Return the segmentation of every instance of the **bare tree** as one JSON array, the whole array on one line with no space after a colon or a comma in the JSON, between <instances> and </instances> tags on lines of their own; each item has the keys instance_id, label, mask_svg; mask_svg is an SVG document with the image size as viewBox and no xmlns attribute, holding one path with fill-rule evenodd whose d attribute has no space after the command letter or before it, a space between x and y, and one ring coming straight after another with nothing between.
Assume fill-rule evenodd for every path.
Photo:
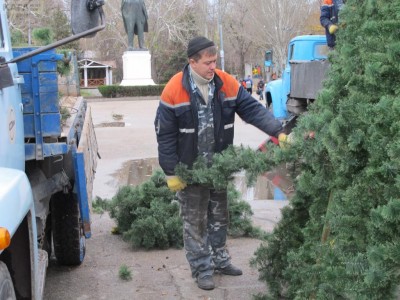
<instances>
[{"instance_id":1,"label":"bare tree","mask_svg":"<svg viewBox=\"0 0 400 300\"><path fill-rule=\"evenodd\" d=\"M251 15L253 16L254 26L257 30L258 34L255 38L257 45L263 49L272 49L274 54L274 60L278 72L281 72L285 64L287 52L287 46L290 40L295 36L306 33L307 24L311 15L315 12L316 4L319 4L319 0L297 1L283 0L255 0L252 8Z\"/></svg>"},{"instance_id":2,"label":"bare tree","mask_svg":"<svg viewBox=\"0 0 400 300\"><path fill-rule=\"evenodd\" d=\"M145 0L146 5L149 17L148 21L149 25L149 31L145 35L145 46L150 50L152 57L153 67L164 53L172 50L176 51L176 45L182 45L185 47L190 37L199 31L200 25L198 14L203 14L201 5L205 0L190 1L192 0ZM117 62L117 69L122 70L122 57L123 53L127 48L127 36L124 29L121 11L121 0L107 0L104 8L107 26L105 30L98 33L94 38L81 41L81 48L88 50L95 51L97 59L102 60L113 60ZM122 73L117 71L114 78L118 80L121 79Z\"/></svg>"},{"instance_id":3,"label":"bare tree","mask_svg":"<svg viewBox=\"0 0 400 300\"><path fill-rule=\"evenodd\" d=\"M196 35L203 35L215 41L218 45L222 45L219 34L218 18L223 29L223 40L225 59L225 67L228 72L243 76L245 64L263 64L264 50L273 49L275 65L280 68L285 62L288 41L294 36L305 32L305 28L318 28L318 18L319 0L292 1L288 0L254 0L250 1L236 0L145 0L149 17L149 32L145 34L145 45L150 50L157 76L171 72L164 69L175 62L167 60L174 58L178 61L172 69L176 69L184 62L185 56L184 51L190 38ZM117 69L122 71L122 54L127 48L127 37L124 30L121 12L121 0L106 0L104 7L106 18L106 29L98 33L91 39L81 39L80 44L80 49L93 51L97 60L117 60ZM70 0L7 0L12 28L24 34L31 28L40 27L49 24L48 8L53 7L56 3L67 12L70 8ZM122 75L117 70L115 79ZM309 21L316 18L315 22Z\"/></svg>"},{"instance_id":4,"label":"bare tree","mask_svg":"<svg viewBox=\"0 0 400 300\"><path fill-rule=\"evenodd\" d=\"M224 3L224 11L221 11L222 16L221 17L223 24L225 49L224 49L226 60L226 69L231 73L235 73L244 78L245 63L250 63L254 46L253 32L252 20L250 16L250 7L248 1L235 0Z\"/></svg>"},{"instance_id":5,"label":"bare tree","mask_svg":"<svg viewBox=\"0 0 400 300\"><path fill-rule=\"evenodd\" d=\"M48 12L52 12L62 4L61 1L67 1L65 0L6 0L6 6L8 15L8 19L10 28L14 33L19 32L26 41L26 44L30 45L31 39L31 34L32 30L37 28L44 27L48 27L51 20L52 14Z\"/></svg>"},{"instance_id":6,"label":"bare tree","mask_svg":"<svg viewBox=\"0 0 400 300\"><path fill-rule=\"evenodd\" d=\"M159 40L163 37L170 41L186 44L187 38L191 32L197 31L197 25L194 18L195 16L193 8L194 7L192 1L184 0L172 0L168 1L162 0L152 0L148 2L148 8L151 30L148 35L148 45L151 50L156 44L157 46Z\"/></svg>"}]
</instances>

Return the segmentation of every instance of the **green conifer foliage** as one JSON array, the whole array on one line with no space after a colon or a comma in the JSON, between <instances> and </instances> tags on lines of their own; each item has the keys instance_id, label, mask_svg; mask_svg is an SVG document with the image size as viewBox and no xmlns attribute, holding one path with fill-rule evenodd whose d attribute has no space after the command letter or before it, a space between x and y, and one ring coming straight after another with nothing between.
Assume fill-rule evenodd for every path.
<instances>
[{"instance_id":1,"label":"green conifer foliage","mask_svg":"<svg viewBox=\"0 0 400 300\"><path fill-rule=\"evenodd\" d=\"M109 203L101 199L97 199L94 203L94 207L109 210L110 216L117 221L117 231L123 234L124 239L136 248L155 249L164 249L172 247L179 248L183 246L183 234L182 222L179 212L179 206L176 194L168 189L165 176L161 170L156 170L149 180L137 186L123 186ZM265 238L265 233L262 229L253 226L251 217L253 213L249 204L241 199L241 195L230 182L226 180L220 181L222 174L229 178L233 178L231 167L226 170L228 163L223 163L224 168L219 160L214 167L225 173L218 174L214 179L220 188L224 182L228 192L228 207L230 218L228 234L234 237L242 237ZM187 170L187 168L181 167L186 179L193 183L204 183L205 178L212 184L212 180L208 174L204 179L200 174L207 174L208 168L200 162L196 162L197 169ZM256 163L255 156L265 160L265 155L256 154L254 150L238 148L235 151L232 147L225 155L226 160L231 154L242 156L246 153L253 153L252 158L247 158L248 162ZM235 161L231 160L230 165L237 165Z\"/></svg>"},{"instance_id":2,"label":"green conifer foliage","mask_svg":"<svg viewBox=\"0 0 400 300\"><path fill-rule=\"evenodd\" d=\"M296 137L302 132L315 131L315 140L296 139L296 150L301 158L302 170L297 179L296 192L290 206L284 209L282 219L264 245L257 250L253 263L260 270L260 278L266 281L270 289L270 294L259 298L276 299L283 297L290 299L396 299L398 295L400 254L399 232L400 228L400 112L400 0L372 0L362 1L348 0L340 16L341 27L337 35L337 48L330 54L331 68L323 90L308 114L301 118L296 129Z\"/></svg>"},{"instance_id":3,"label":"green conifer foliage","mask_svg":"<svg viewBox=\"0 0 400 300\"><path fill-rule=\"evenodd\" d=\"M232 180L235 173L245 170L246 174L247 184L250 186L255 183L257 176L270 170L277 166L284 161L288 160L294 156L293 151L281 151L279 147L271 146L266 153L256 151L248 147L230 145L229 147L220 153L214 154L212 166L208 167L204 159L200 157L196 160L192 168L189 168L183 164L178 165L175 170L176 174L182 178L186 183L199 183L212 186L216 189L225 189Z\"/></svg>"},{"instance_id":4,"label":"green conifer foliage","mask_svg":"<svg viewBox=\"0 0 400 300\"><path fill-rule=\"evenodd\" d=\"M156 171L149 180L138 186L134 187L126 186L122 187L112 200L110 207L110 216L116 219L119 232L123 233L124 239L131 243L135 247L142 247L146 249L150 249L154 248L165 249L171 247L181 248L183 244L182 237L182 223L179 216L179 206L172 193L167 187L165 181L165 176L162 171Z\"/></svg>"}]
</instances>

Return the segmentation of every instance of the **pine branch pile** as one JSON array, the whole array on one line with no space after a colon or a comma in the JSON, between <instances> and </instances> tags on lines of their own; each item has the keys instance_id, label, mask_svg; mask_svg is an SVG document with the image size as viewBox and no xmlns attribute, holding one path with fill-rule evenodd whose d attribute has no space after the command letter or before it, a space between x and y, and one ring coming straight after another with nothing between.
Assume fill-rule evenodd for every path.
<instances>
[{"instance_id":1,"label":"pine branch pile","mask_svg":"<svg viewBox=\"0 0 400 300\"><path fill-rule=\"evenodd\" d=\"M399 292L400 272L400 158L400 2L396 0L374 0L362 1L348 0L340 18L342 26L338 33L336 50L330 54L331 69L323 90L308 114L301 118L296 133L315 131L315 139L304 141L296 138L298 155L302 160L302 170L297 179L296 192L289 206L283 210L283 216L266 243L257 250L253 263L260 270L260 278L269 284L270 295L259 296L265 299L291 299L397 299Z\"/></svg>"},{"instance_id":2,"label":"pine branch pile","mask_svg":"<svg viewBox=\"0 0 400 300\"><path fill-rule=\"evenodd\" d=\"M167 188L165 174L160 170L155 172L149 180L135 187L126 186L121 188L113 198L109 205L105 205L103 199L98 199L93 205L98 211L109 210L111 217L117 221L117 229L130 244L136 248L142 247L146 249L164 249L172 247L179 248L183 247L182 230L182 223L179 213L179 204L175 194ZM263 239L267 235L264 231L252 225L252 218L253 213L249 204L241 199L241 195L235 188L231 182L235 173L246 169L248 183L253 183L259 175L269 170L277 164L270 158L281 151L276 147L271 148L270 155L255 151L248 148L231 146L220 154L215 155L212 167L208 168L202 159L198 159L191 170L182 165L177 167L176 174L182 177L187 183L196 183L207 184L218 189L228 188L228 208L230 216L230 224L228 230L228 234L233 237L251 237Z\"/></svg>"},{"instance_id":3,"label":"pine branch pile","mask_svg":"<svg viewBox=\"0 0 400 300\"><path fill-rule=\"evenodd\" d=\"M130 243L135 247L142 247L146 249L156 248L165 249L172 247L181 248L183 244L182 241L182 223L179 216L179 206L172 193L167 187L165 181L165 175L160 171L156 171L149 180L136 187L125 186L121 188L111 201L110 210L110 216L116 219L118 231L123 234L124 239Z\"/></svg>"}]
</instances>

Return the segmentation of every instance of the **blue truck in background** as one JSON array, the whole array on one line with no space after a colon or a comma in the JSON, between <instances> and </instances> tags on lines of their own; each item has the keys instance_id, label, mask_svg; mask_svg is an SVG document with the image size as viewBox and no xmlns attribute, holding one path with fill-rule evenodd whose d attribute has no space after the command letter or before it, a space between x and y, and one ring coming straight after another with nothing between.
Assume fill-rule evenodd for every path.
<instances>
[{"instance_id":1,"label":"blue truck in background","mask_svg":"<svg viewBox=\"0 0 400 300\"><path fill-rule=\"evenodd\" d=\"M286 65L283 73L282 78L268 82L265 86L265 99L272 104L272 111L275 117L283 122L295 123L296 118L307 110L307 106L315 100L319 90L321 89L323 81L326 75L329 64L327 60L328 49L325 35L303 35L295 37L291 40L288 46L288 53Z\"/></svg>"},{"instance_id":2,"label":"blue truck in background","mask_svg":"<svg viewBox=\"0 0 400 300\"><path fill-rule=\"evenodd\" d=\"M281 78L266 83L264 88L266 103L272 103L272 112L276 119L280 120L288 133L293 129L299 116L307 111L307 106L314 102L325 78L329 67L329 63L327 59L328 49L325 35L302 35L294 38L289 42L287 59L284 71ZM293 183L285 166L283 166L265 174L281 192L282 191L286 196L293 193ZM278 140L274 137L270 137L258 146L259 151L267 151L267 143L272 142L279 145ZM272 66L272 56L270 51L269 61L266 60L266 65Z\"/></svg>"},{"instance_id":3,"label":"blue truck in background","mask_svg":"<svg viewBox=\"0 0 400 300\"><path fill-rule=\"evenodd\" d=\"M85 239L91 237L90 220L90 211L93 183L97 162L97 144L90 112L83 97L65 97L59 100L57 77L57 63L63 56L56 53L54 48L86 36L93 36L96 32L105 28L103 13L101 8L103 1L89 1L72 0L71 5L73 31L74 35L44 47L36 48L12 48L9 28L4 0L0 0L0 300L8 299L42 299L48 259L54 248L54 254L58 262L63 265L80 265L85 257ZM66 107L63 114L60 107Z\"/></svg>"}]
</instances>

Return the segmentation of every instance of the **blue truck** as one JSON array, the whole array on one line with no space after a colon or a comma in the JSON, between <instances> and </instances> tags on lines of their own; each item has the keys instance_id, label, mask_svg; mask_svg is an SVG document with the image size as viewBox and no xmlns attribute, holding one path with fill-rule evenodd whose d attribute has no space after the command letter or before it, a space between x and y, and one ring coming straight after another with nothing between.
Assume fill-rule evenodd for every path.
<instances>
[{"instance_id":1,"label":"blue truck","mask_svg":"<svg viewBox=\"0 0 400 300\"><path fill-rule=\"evenodd\" d=\"M70 97L59 100L57 80L57 61L63 57L56 53L54 48L86 36L93 36L96 32L105 28L101 1L86 1L72 0L72 36L41 48L12 48L9 28L4 0L0 0L0 299L42 299L48 259L54 248L54 254L58 262L63 265L80 265L85 257L85 240L91 236L90 217L91 193L97 161L97 144L90 112L83 97Z\"/></svg>"},{"instance_id":2,"label":"blue truck","mask_svg":"<svg viewBox=\"0 0 400 300\"><path fill-rule=\"evenodd\" d=\"M265 99L272 104L272 111L275 117L285 123L289 123L294 124L297 117L306 111L309 104L315 101L317 95L322 86L322 83L326 75L329 64L327 60L328 49L325 35L304 35L295 37L291 40L288 46L288 54L285 68L281 78L273 81L268 82L265 86Z\"/></svg>"}]
</instances>

